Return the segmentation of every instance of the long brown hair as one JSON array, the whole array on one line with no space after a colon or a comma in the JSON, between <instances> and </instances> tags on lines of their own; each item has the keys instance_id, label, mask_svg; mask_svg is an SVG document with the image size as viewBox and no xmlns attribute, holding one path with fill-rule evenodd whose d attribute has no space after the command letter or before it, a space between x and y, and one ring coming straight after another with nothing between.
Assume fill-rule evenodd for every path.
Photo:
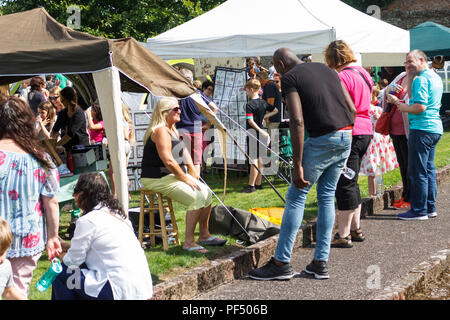
<instances>
[{"instance_id":1,"label":"long brown hair","mask_svg":"<svg viewBox=\"0 0 450 320\"><path fill-rule=\"evenodd\" d=\"M55 122L56 116L56 109L53 104L49 101L45 101L38 105L38 110L40 109L46 111L47 113L47 119L49 119L49 123L47 124L46 129L49 130L51 129L54 122Z\"/></svg>"},{"instance_id":2,"label":"long brown hair","mask_svg":"<svg viewBox=\"0 0 450 320\"><path fill-rule=\"evenodd\" d=\"M61 101L68 110L68 115L70 119L72 116L75 112L78 107L78 99L76 90L72 87L65 87L65 88L61 90L60 95Z\"/></svg>"},{"instance_id":3,"label":"long brown hair","mask_svg":"<svg viewBox=\"0 0 450 320\"><path fill-rule=\"evenodd\" d=\"M0 98L0 139L12 139L25 151L36 159L44 168L46 170L50 167L50 163L44 157L44 152L40 145L40 143L35 132L35 125L36 117L28 105L22 100L16 97Z\"/></svg>"}]
</instances>

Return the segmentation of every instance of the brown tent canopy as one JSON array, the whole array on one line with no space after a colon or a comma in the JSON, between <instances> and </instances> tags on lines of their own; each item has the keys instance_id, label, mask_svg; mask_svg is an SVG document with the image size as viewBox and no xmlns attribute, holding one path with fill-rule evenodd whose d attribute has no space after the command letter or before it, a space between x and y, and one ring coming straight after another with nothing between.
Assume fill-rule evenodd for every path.
<instances>
[{"instance_id":1,"label":"brown tent canopy","mask_svg":"<svg viewBox=\"0 0 450 320\"><path fill-rule=\"evenodd\" d=\"M123 145L123 130L116 130L122 126L122 114L120 94L121 90L140 92L149 91L157 96L173 96L179 98L192 96L201 110L222 133L222 142L225 136L224 127L198 95L192 84L176 70L132 38L109 40L67 28L54 19L42 8L0 16L0 85L7 84L39 74L64 74L73 79L75 84L91 98L98 97L104 118L109 147L112 153L111 160L114 169L114 176L118 187L117 196L126 212L128 207L127 170L125 164L125 153Z\"/></svg>"},{"instance_id":2,"label":"brown tent canopy","mask_svg":"<svg viewBox=\"0 0 450 320\"><path fill-rule=\"evenodd\" d=\"M96 72L114 66L122 72L121 81L124 90L139 92L151 91L156 96L174 96L180 98L188 96L195 92L195 88L180 74L173 68L157 56L152 53L133 38L110 40L70 29L59 23L42 8L38 8L28 11L0 16L0 30L2 30L0 37L0 84L7 84L39 74L75 74Z\"/></svg>"}]
</instances>

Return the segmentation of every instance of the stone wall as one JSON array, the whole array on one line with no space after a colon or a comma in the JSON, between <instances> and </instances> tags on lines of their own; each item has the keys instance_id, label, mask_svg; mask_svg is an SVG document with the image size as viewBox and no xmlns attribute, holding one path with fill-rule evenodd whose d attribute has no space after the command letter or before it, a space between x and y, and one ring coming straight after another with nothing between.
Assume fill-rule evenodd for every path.
<instances>
[{"instance_id":1,"label":"stone wall","mask_svg":"<svg viewBox=\"0 0 450 320\"><path fill-rule=\"evenodd\" d=\"M397 0L381 10L381 18L382 20L406 30L408 30L426 21L431 21L449 27L450 25L450 1L446 0L435 0L431 1L415 0Z\"/></svg>"}]
</instances>

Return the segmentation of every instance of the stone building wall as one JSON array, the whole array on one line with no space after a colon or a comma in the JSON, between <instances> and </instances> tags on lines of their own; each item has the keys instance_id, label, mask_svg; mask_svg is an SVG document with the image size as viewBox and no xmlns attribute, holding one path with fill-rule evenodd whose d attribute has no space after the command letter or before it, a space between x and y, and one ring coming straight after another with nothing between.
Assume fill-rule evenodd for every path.
<instances>
[{"instance_id":1,"label":"stone building wall","mask_svg":"<svg viewBox=\"0 0 450 320\"><path fill-rule=\"evenodd\" d=\"M408 30L426 21L431 21L445 26L450 27L450 0L435 0L431 1L427 0L397 0L381 10L381 18L382 20L406 30Z\"/></svg>"}]
</instances>

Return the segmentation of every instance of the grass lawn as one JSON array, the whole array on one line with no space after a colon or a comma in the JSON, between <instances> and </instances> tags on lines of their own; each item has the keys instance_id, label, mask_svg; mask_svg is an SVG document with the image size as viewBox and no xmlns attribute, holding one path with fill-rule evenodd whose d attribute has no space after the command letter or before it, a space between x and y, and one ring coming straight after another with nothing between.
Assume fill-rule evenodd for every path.
<instances>
[{"instance_id":1,"label":"grass lawn","mask_svg":"<svg viewBox=\"0 0 450 320\"><path fill-rule=\"evenodd\" d=\"M167 253L163 250L162 245L146 249L145 252L152 275L153 283L156 284L184 271L189 268L206 263L214 258L242 247L234 238L226 237L228 241L226 246L217 248L209 247L210 253L205 255L184 251L178 246L171 246ZM257 207L283 207L283 202L266 182L263 182L264 189L250 194L242 194L238 192L247 184L248 174L229 172L227 182L227 191L225 201L226 205L246 210ZM37 281L50 266L46 253L44 252L33 275L29 299L34 300L49 300L52 293L50 289L43 293L36 290L35 286ZM450 164L450 133L447 129L438 145L435 158L436 167L440 168ZM308 196L304 218L305 222L315 217L317 210L316 192L314 186ZM205 180L215 193L222 199L223 187L223 177L216 173L205 176ZM185 231L185 219L186 207L174 202L174 209L182 243ZM385 189L401 183L400 173L398 168L383 175ZM360 175L359 182L362 197L368 197L367 177ZM62 234L70 223L70 214L64 211L61 216L60 228ZM278 178L274 184L280 194L284 197L289 186ZM139 192L131 192L130 208L139 206ZM218 200L214 198L213 206L219 204ZM271 182L274 177L269 177Z\"/></svg>"}]
</instances>

